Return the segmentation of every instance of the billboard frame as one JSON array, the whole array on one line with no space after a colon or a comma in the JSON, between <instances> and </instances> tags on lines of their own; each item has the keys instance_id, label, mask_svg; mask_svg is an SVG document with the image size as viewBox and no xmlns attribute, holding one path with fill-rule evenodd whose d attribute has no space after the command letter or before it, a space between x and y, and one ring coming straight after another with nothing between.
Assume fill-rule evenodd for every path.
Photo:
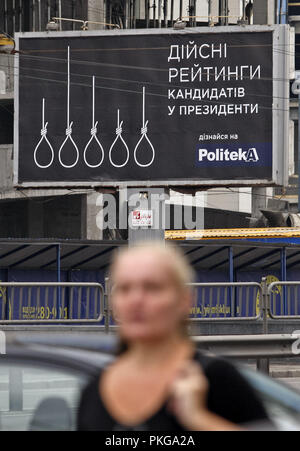
<instances>
[{"instance_id":1,"label":"billboard frame","mask_svg":"<svg viewBox=\"0 0 300 451\"><path fill-rule=\"evenodd\" d=\"M282 51L282 49L290 49L290 25L248 25L242 26L198 27L179 30L171 28L161 29L100 30L95 31L37 32L22 32L15 35L16 48L18 49L20 39L33 38L70 38L74 37L146 35L164 35L211 34L251 32L255 33L266 32L273 32L273 105L272 150L273 154L272 179L211 180L207 179L195 180L178 180L112 181L95 182L71 181L19 182L19 58L18 54L15 55L14 76L14 151L13 180L15 188L78 187L88 187L92 188L99 187L117 188L128 187L210 187L253 186L287 186L288 182L289 127L289 103L290 55L288 51Z\"/></svg>"}]
</instances>

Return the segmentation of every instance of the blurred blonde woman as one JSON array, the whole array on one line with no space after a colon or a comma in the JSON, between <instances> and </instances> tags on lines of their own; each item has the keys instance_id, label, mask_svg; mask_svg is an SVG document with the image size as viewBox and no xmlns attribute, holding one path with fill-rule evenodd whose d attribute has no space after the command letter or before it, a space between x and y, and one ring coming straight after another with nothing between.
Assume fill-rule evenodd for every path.
<instances>
[{"instance_id":1,"label":"blurred blonde woman","mask_svg":"<svg viewBox=\"0 0 300 451\"><path fill-rule=\"evenodd\" d=\"M192 269L178 248L162 243L151 242L141 244L119 251L115 255L110 271L112 290L111 300L114 316L119 325L120 351L115 361L106 368L85 390L82 396L78 419L78 430L179 431L224 430L239 430L243 424L267 419L264 408L247 382L231 364L224 360L204 355L195 348L186 331L186 322L192 302L192 291L188 285L195 278Z\"/></svg>"}]
</instances>

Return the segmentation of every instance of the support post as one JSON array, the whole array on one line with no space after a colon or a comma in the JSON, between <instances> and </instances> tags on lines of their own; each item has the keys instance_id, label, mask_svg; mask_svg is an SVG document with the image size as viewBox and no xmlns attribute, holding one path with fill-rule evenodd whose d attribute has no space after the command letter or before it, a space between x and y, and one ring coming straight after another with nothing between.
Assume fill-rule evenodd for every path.
<instances>
[{"instance_id":1,"label":"support post","mask_svg":"<svg viewBox=\"0 0 300 451\"><path fill-rule=\"evenodd\" d=\"M107 276L105 279L105 283L104 304L104 308L105 328L105 333L107 334L109 333L111 312L110 311L110 288L109 279Z\"/></svg>"},{"instance_id":2,"label":"support post","mask_svg":"<svg viewBox=\"0 0 300 451\"><path fill-rule=\"evenodd\" d=\"M228 247L229 270L229 282L232 283L234 282L234 268L233 253L233 249L231 245L230 247ZM231 316L236 316L235 294L235 289L232 287L230 287L229 290L230 290L229 294L230 298L231 314Z\"/></svg>"},{"instance_id":3,"label":"support post","mask_svg":"<svg viewBox=\"0 0 300 451\"><path fill-rule=\"evenodd\" d=\"M281 250L281 281L286 281L287 276L286 261L286 257L287 257L286 253L286 249L284 246ZM287 291L287 287L285 286L282 287L283 307L283 314L286 315L288 314L287 309L287 297L286 295Z\"/></svg>"},{"instance_id":4,"label":"support post","mask_svg":"<svg viewBox=\"0 0 300 451\"><path fill-rule=\"evenodd\" d=\"M300 214L300 78L296 78L292 85L292 91L294 95L298 95L298 211Z\"/></svg>"},{"instance_id":5,"label":"support post","mask_svg":"<svg viewBox=\"0 0 300 451\"><path fill-rule=\"evenodd\" d=\"M300 88L300 80L298 80L298 211L300 214Z\"/></svg>"},{"instance_id":6,"label":"support post","mask_svg":"<svg viewBox=\"0 0 300 451\"><path fill-rule=\"evenodd\" d=\"M262 308L263 318L263 334L268 334L268 312L269 308L268 289L267 281L266 277L263 277L261 283L262 291L261 310ZM269 359L263 358L265 359L258 359L257 362L257 370L258 370L267 374L269 374Z\"/></svg>"},{"instance_id":7,"label":"support post","mask_svg":"<svg viewBox=\"0 0 300 451\"><path fill-rule=\"evenodd\" d=\"M21 368L9 368L9 411L23 411L23 376Z\"/></svg>"},{"instance_id":8,"label":"support post","mask_svg":"<svg viewBox=\"0 0 300 451\"><path fill-rule=\"evenodd\" d=\"M61 281L61 250L60 245L59 243L56 247L57 268L57 282L60 283ZM58 315L58 319L61 319L61 295L61 287L57 287L57 297Z\"/></svg>"}]
</instances>

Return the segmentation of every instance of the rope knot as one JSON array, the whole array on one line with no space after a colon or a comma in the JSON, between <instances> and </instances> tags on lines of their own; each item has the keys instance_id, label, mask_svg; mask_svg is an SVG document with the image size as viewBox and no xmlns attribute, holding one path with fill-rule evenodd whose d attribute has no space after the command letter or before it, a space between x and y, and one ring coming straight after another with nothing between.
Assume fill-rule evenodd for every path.
<instances>
[{"instance_id":1,"label":"rope knot","mask_svg":"<svg viewBox=\"0 0 300 451\"><path fill-rule=\"evenodd\" d=\"M48 121L41 130L41 136L44 137L47 135L47 129Z\"/></svg>"},{"instance_id":2,"label":"rope knot","mask_svg":"<svg viewBox=\"0 0 300 451\"><path fill-rule=\"evenodd\" d=\"M143 136L147 134L148 132L148 127L147 129L148 123L148 121L146 121L146 122L141 129L141 133Z\"/></svg>"},{"instance_id":3,"label":"rope knot","mask_svg":"<svg viewBox=\"0 0 300 451\"><path fill-rule=\"evenodd\" d=\"M68 137L72 135L72 128L73 122L69 123L71 124L66 128L66 136Z\"/></svg>"},{"instance_id":4,"label":"rope knot","mask_svg":"<svg viewBox=\"0 0 300 451\"><path fill-rule=\"evenodd\" d=\"M122 134L123 130L121 124L116 130L116 135L119 136Z\"/></svg>"},{"instance_id":5,"label":"rope knot","mask_svg":"<svg viewBox=\"0 0 300 451\"><path fill-rule=\"evenodd\" d=\"M142 135L146 135L148 131L148 130L147 126L145 126L141 128L141 133Z\"/></svg>"},{"instance_id":6,"label":"rope knot","mask_svg":"<svg viewBox=\"0 0 300 451\"><path fill-rule=\"evenodd\" d=\"M98 132L97 127L98 123L97 121L93 127L92 126L91 132L91 136L93 136L93 137L97 135L97 130Z\"/></svg>"}]
</instances>

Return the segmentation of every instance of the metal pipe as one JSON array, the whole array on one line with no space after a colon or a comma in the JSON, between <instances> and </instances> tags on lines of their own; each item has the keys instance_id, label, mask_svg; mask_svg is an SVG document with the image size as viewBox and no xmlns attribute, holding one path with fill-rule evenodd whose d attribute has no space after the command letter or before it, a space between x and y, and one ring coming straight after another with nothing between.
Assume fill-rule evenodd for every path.
<instances>
[{"instance_id":1,"label":"metal pipe","mask_svg":"<svg viewBox=\"0 0 300 451\"><path fill-rule=\"evenodd\" d=\"M39 20L38 28L40 32L42 29L42 25L41 10L41 0L38 0L38 22Z\"/></svg>"},{"instance_id":2,"label":"metal pipe","mask_svg":"<svg viewBox=\"0 0 300 451\"><path fill-rule=\"evenodd\" d=\"M158 0L158 27L161 28L161 23L162 17L161 19L162 5L162 0Z\"/></svg>"},{"instance_id":3,"label":"metal pipe","mask_svg":"<svg viewBox=\"0 0 300 451\"><path fill-rule=\"evenodd\" d=\"M22 0L19 0L19 32L23 31L22 30L22 8L23 10L22 5Z\"/></svg>"},{"instance_id":4,"label":"metal pipe","mask_svg":"<svg viewBox=\"0 0 300 451\"><path fill-rule=\"evenodd\" d=\"M153 7L152 5L153 11L153 27L156 28L156 0L153 0Z\"/></svg>"},{"instance_id":5,"label":"metal pipe","mask_svg":"<svg viewBox=\"0 0 300 451\"><path fill-rule=\"evenodd\" d=\"M12 5L12 9L13 9L12 13L13 25L13 35L16 31L15 27L16 25L16 7L15 0L13 0Z\"/></svg>"},{"instance_id":6,"label":"metal pipe","mask_svg":"<svg viewBox=\"0 0 300 451\"><path fill-rule=\"evenodd\" d=\"M7 0L5 0L4 7L5 24L5 32L8 33L8 11Z\"/></svg>"},{"instance_id":7,"label":"metal pipe","mask_svg":"<svg viewBox=\"0 0 300 451\"><path fill-rule=\"evenodd\" d=\"M196 4L197 0L193 0L193 6L192 4L194 19L193 17L192 26L196 26L196 17L197 13L196 8Z\"/></svg>"},{"instance_id":8,"label":"metal pipe","mask_svg":"<svg viewBox=\"0 0 300 451\"><path fill-rule=\"evenodd\" d=\"M52 0L47 0L47 8L48 18L48 22L50 22L51 18L51 6L50 1Z\"/></svg>"},{"instance_id":9,"label":"metal pipe","mask_svg":"<svg viewBox=\"0 0 300 451\"><path fill-rule=\"evenodd\" d=\"M212 0L208 0L208 20L210 26L212 22Z\"/></svg>"},{"instance_id":10,"label":"metal pipe","mask_svg":"<svg viewBox=\"0 0 300 451\"><path fill-rule=\"evenodd\" d=\"M219 7L220 25L228 25L229 12L228 7L228 0L220 0Z\"/></svg>"},{"instance_id":11,"label":"metal pipe","mask_svg":"<svg viewBox=\"0 0 300 451\"><path fill-rule=\"evenodd\" d=\"M124 13L124 29L128 29L128 25L129 11L130 6L128 2L125 2Z\"/></svg>"},{"instance_id":12,"label":"metal pipe","mask_svg":"<svg viewBox=\"0 0 300 451\"><path fill-rule=\"evenodd\" d=\"M167 28L168 26L168 0L164 0L164 27Z\"/></svg>"},{"instance_id":13,"label":"metal pipe","mask_svg":"<svg viewBox=\"0 0 300 451\"><path fill-rule=\"evenodd\" d=\"M179 15L179 19L182 20L183 12L183 0L180 0L180 8Z\"/></svg>"},{"instance_id":14,"label":"metal pipe","mask_svg":"<svg viewBox=\"0 0 300 451\"><path fill-rule=\"evenodd\" d=\"M110 1L109 6L109 11L108 22L111 23L112 23L112 5Z\"/></svg>"},{"instance_id":15,"label":"metal pipe","mask_svg":"<svg viewBox=\"0 0 300 451\"><path fill-rule=\"evenodd\" d=\"M193 7L193 1L191 0L189 0L188 13L189 11L189 18L190 26L194 25L193 24L194 19L193 16L194 18Z\"/></svg>"},{"instance_id":16,"label":"metal pipe","mask_svg":"<svg viewBox=\"0 0 300 451\"><path fill-rule=\"evenodd\" d=\"M220 21L220 25L224 25L224 18L225 14L224 5L224 0L219 0L219 11Z\"/></svg>"},{"instance_id":17,"label":"metal pipe","mask_svg":"<svg viewBox=\"0 0 300 451\"><path fill-rule=\"evenodd\" d=\"M282 17L281 23L283 24L287 24L288 22L288 0L282 0L282 13L281 17Z\"/></svg>"},{"instance_id":18,"label":"metal pipe","mask_svg":"<svg viewBox=\"0 0 300 451\"><path fill-rule=\"evenodd\" d=\"M72 0L72 19L75 19L75 14L76 4L76 0ZM73 21L72 28L74 32L75 29L75 24Z\"/></svg>"},{"instance_id":19,"label":"metal pipe","mask_svg":"<svg viewBox=\"0 0 300 451\"><path fill-rule=\"evenodd\" d=\"M146 24L146 28L149 28L149 21L150 5L150 0L145 0L145 16Z\"/></svg>"},{"instance_id":20,"label":"metal pipe","mask_svg":"<svg viewBox=\"0 0 300 451\"><path fill-rule=\"evenodd\" d=\"M59 12L58 16L61 17L62 17L62 7L61 0L59 0L58 7L58 14ZM60 21L60 32L62 29L62 21Z\"/></svg>"},{"instance_id":21,"label":"metal pipe","mask_svg":"<svg viewBox=\"0 0 300 451\"><path fill-rule=\"evenodd\" d=\"M277 24L280 24L281 22L281 0L277 0L278 4L277 2Z\"/></svg>"},{"instance_id":22,"label":"metal pipe","mask_svg":"<svg viewBox=\"0 0 300 451\"><path fill-rule=\"evenodd\" d=\"M133 7L132 14L132 22L133 28L136 28L136 0L133 0L133 2L132 9Z\"/></svg>"},{"instance_id":23,"label":"metal pipe","mask_svg":"<svg viewBox=\"0 0 300 451\"><path fill-rule=\"evenodd\" d=\"M59 21L65 21L77 23L81 23L82 25L82 30L87 30L88 28L88 24L106 25L109 26L113 27L120 28L120 26L116 24L101 22L90 21L86 20L87 21L77 19L73 19L58 17L53 17L52 20Z\"/></svg>"},{"instance_id":24,"label":"metal pipe","mask_svg":"<svg viewBox=\"0 0 300 451\"><path fill-rule=\"evenodd\" d=\"M171 13L170 17L171 21L171 24L173 24L174 18L174 0L171 0Z\"/></svg>"},{"instance_id":25,"label":"metal pipe","mask_svg":"<svg viewBox=\"0 0 300 451\"><path fill-rule=\"evenodd\" d=\"M35 17L36 9L35 0L33 0L32 5L32 28L35 33L36 30L36 15Z\"/></svg>"},{"instance_id":26,"label":"metal pipe","mask_svg":"<svg viewBox=\"0 0 300 451\"><path fill-rule=\"evenodd\" d=\"M244 22L246 19L246 0L243 0L243 7L242 5L243 11L243 17L242 15Z\"/></svg>"}]
</instances>

